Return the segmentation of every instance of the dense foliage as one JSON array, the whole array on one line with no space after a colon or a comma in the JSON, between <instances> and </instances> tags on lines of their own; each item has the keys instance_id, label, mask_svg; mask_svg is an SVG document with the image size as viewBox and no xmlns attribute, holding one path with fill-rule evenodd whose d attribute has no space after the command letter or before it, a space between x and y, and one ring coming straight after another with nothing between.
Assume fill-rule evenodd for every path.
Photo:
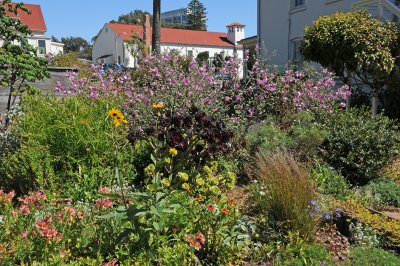
<instances>
[{"instance_id":1,"label":"dense foliage","mask_svg":"<svg viewBox=\"0 0 400 266\"><path fill-rule=\"evenodd\" d=\"M346 177L348 181L354 184L363 184L377 177L380 170L398 154L399 136L395 122L381 115L372 118L368 111L363 109L354 109L346 112L336 112L324 121L327 129L330 133L322 146L322 157L333 167L338 170Z\"/></svg>"},{"instance_id":2,"label":"dense foliage","mask_svg":"<svg viewBox=\"0 0 400 266\"><path fill-rule=\"evenodd\" d=\"M68 82L55 82L55 90L60 97L23 94L19 112L15 112L7 130L0 132L0 264L13 265L298 265L365 265L377 257L381 262L397 264L399 257L382 249L400 252L400 220L388 218L387 210L398 214L398 152L399 136L395 122L382 115L371 118L366 109L343 110L350 92L347 86L340 87L334 81L335 77L326 70L286 70L280 73L267 68L254 61L246 80L241 78L241 62L233 58L219 58L217 64L211 66L203 59L185 58L174 52L144 58L138 70L121 71L96 65L68 73ZM75 55L48 57L54 66L79 63Z\"/></svg>"},{"instance_id":3,"label":"dense foliage","mask_svg":"<svg viewBox=\"0 0 400 266\"><path fill-rule=\"evenodd\" d=\"M0 38L4 43L0 49L0 85L6 87L9 91L7 106L8 111L13 107L17 94L27 90L33 89L29 83L37 80L41 80L48 76L46 67L48 61L44 58L37 57L37 50L27 42L25 38L32 33L27 26L21 23L19 19L11 17L7 14L12 14L16 16L19 12L24 12L30 15L30 11L21 4L11 4L11 1L7 0L0 3ZM8 124L9 120L8 118L5 123Z\"/></svg>"}]
</instances>

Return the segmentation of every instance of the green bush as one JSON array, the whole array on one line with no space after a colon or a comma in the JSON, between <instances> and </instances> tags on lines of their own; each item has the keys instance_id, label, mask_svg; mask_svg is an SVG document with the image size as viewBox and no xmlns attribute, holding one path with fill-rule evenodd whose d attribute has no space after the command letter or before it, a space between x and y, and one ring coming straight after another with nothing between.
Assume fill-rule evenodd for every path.
<instances>
[{"instance_id":1,"label":"green bush","mask_svg":"<svg viewBox=\"0 0 400 266\"><path fill-rule=\"evenodd\" d=\"M341 174L328 167L329 166L321 165L312 170L312 175L315 181L319 191L324 194L332 195L338 199L342 200L349 196L350 194L349 184Z\"/></svg>"},{"instance_id":2,"label":"green bush","mask_svg":"<svg viewBox=\"0 0 400 266\"><path fill-rule=\"evenodd\" d=\"M364 189L372 192L373 195L379 197L380 201L384 204L386 205L390 205L398 207L400 207L400 184L388 179L383 179L383 178L378 180L370 182Z\"/></svg>"},{"instance_id":3,"label":"green bush","mask_svg":"<svg viewBox=\"0 0 400 266\"><path fill-rule=\"evenodd\" d=\"M258 151L264 151L289 150L293 153L303 158L308 158L315 154L317 147L321 145L325 139L328 133L317 123L313 114L308 111L303 111L290 117L291 122L284 131L280 127L270 120L265 121L250 127L245 139L246 141L247 149L253 154Z\"/></svg>"},{"instance_id":4,"label":"green bush","mask_svg":"<svg viewBox=\"0 0 400 266\"><path fill-rule=\"evenodd\" d=\"M270 121L264 121L249 128L248 132L245 138L248 151L254 154L258 151L272 151L288 147L294 141Z\"/></svg>"},{"instance_id":5,"label":"green bush","mask_svg":"<svg viewBox=\"0 0 400 266\"><path fill-rule=\"evenodd\" d=\"M377 177L380 170L398 154L399 142L399 134L393 121L384 116L380 115L372 117L369 111L365 109L353 109L349 111L338 111L331 115L325 116L324 122L326 129L330 132L322 147L321 157L331 166L340 171L343 176L349 181L354 184L364 184Z\"/></svg>"},{"instance_id":6,"label":"green bush","mask_svg":"<svg viewBox=\"0 0 400 266\"><path fill-rule=\"evenodd\" d=\"M108 118L107 111L114 106L112 102L105 100L88 101L80 97L69 97L61 99L41 96L27 96L21 104L24 114L18 118L12 129L13 133L20 142L20 150L7 150L3 156L0 165L0 182L5 185L7 189L15 189L20 193L24 193L35 188L46 190L60 190L63 195L77 199L90 198L100 185L113 185L113 146L111 134L112 130L112 121ZM140 155L127 145L119 151L120 168L130 184L136 176L135 164L141 161ZM119 138L125 139L125 132L120 132Z\"/></svg>"},{"instance_id":7,"label":"green bush","mask_svg":"<svg viewBox=\"0 0 400 266\"><path fill-rule=\"evenodd\" d=\"M283 256L283 261L279 265L289 265L293 266L294 265L298 266L307 265L335 265L333 259L325 247L319 245L313 244L315 245L302 245L297 247L289 244L289 247L286 247Z\"/></svg>"},{"instance_id":8,"label":"green bush","mask_svg":"<svg viewBox=\"0 0 400 266\"><path fill-rule=\"evenodd\" d=\"M322 125L317 122L315 116L312 112L308 111L303 111L299 113L292 116L292 125L289 133L292 138L294 142L292 145L292 150L301 156L310 158L316 153L317 149L324 141L328 135L328 131L322 128Z\"/></svg>"},{"instance_id":9,"label":"green bush","mask_svg":"<svg viewBox=\"0 0 400 266\"><path fill-rule=\"evenodd\" d=\"M364 266L395 266L400 265L400 257L393 254L377 248L364 248L356 247L351 250L352 257L350 261L345 265Z\"/></svg>"}]
</instances>

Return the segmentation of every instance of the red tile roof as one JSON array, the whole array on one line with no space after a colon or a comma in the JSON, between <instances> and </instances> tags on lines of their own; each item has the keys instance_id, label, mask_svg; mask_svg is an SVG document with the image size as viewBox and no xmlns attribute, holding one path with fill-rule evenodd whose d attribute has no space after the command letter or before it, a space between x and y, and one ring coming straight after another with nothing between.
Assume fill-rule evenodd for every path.
<instances>
[{"instance_id":1,"label":"red tile roof","mask_svg":"<svg viewBox=\"0 0 400 266\"><path fill-rule=\"evenodd\" d=\"M245 27L247 25L244 25L238 22L234 22L230 24L225 27L233 27L237 26L241 27Z\"/></svg>"},{"instance_id":2,"label":"red tile roof","mask_svg":"<svg viewBox=\"0 0 400 266\"><path fill-rule=\"evenodd\" d=\"M30 15L23 11L19 10L18 11L18 16L17 15L16 17L14 13L8 13L9 16L14 18L18 17L19 18L22 23L27 25L31 31L47 31L47 28L44 19L42 11L40 5L32 4L24 4L24 6L30 10L31 14ZM13 6L15 6L15 3L13 3Z\"/></svg>"},{"instance_id":3,"label":"red tile roof","mask_svg":"<svg viewBox=\"0 0 400 266\"><path fill-rule=\"evenodd\" d=\"M234 45L228 41L226 33L214 32L200 31L179 29L167 28L161 28L161 43L177 44L190 45L209 46L228 47L233 47ZM108 23L107 25L118 35L125 41L128 41L131 37L136 35L143 39L143 26L139 25L118 24L114 23ZM152 28L150 28L150 37L152 33Z\"/></svg>"}]
</instances>

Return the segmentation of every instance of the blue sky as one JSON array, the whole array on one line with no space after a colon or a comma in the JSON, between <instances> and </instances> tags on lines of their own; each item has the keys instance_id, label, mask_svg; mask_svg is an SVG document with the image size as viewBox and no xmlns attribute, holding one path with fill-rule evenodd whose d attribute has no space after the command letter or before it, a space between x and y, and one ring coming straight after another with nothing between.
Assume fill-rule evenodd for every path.
<instances>
[{"instance_id":1,"label":"blue sky","mask_svg":"<svg viewBox=\"0 0 400 266\"><path fill-rule=\"evenodd\" d=\"M117 19L119 15L127 13L136 9L152 12L152 0L15 0L15 2L23 1L30 4L40 4L43 12L48 30L47 34L49 37L53 35L59 38L70 36L82 37L90 41L93 36L95 36L105 23L113 19ZM208 31L212 31L225 32L227 24L237 21L247 25L246 30L246 37L252 36L256 34L256 13L257 1L253 0L201 0L207 10L207 21ZM187 6L190 0L161 0L162 12Z\"/></svg>"}]
</instances>

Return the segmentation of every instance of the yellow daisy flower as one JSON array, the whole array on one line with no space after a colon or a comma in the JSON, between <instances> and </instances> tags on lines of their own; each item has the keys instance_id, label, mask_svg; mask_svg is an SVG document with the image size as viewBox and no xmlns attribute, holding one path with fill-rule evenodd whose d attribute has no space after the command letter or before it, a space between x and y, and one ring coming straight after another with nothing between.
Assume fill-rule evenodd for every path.
<instances>
[{"instance_id":1,"label":"yellow daisy flower","mask_svg":"<svg viewBox=\"0 0 400 266\"><path fill-rule=\"evenodd\" d=\"M113 108L112 109L108 111L108 115L113 118L116 119L114 118L118 118L122 116L123 116L121 111L119 109Z\"/></svg>"}]
</instances>

